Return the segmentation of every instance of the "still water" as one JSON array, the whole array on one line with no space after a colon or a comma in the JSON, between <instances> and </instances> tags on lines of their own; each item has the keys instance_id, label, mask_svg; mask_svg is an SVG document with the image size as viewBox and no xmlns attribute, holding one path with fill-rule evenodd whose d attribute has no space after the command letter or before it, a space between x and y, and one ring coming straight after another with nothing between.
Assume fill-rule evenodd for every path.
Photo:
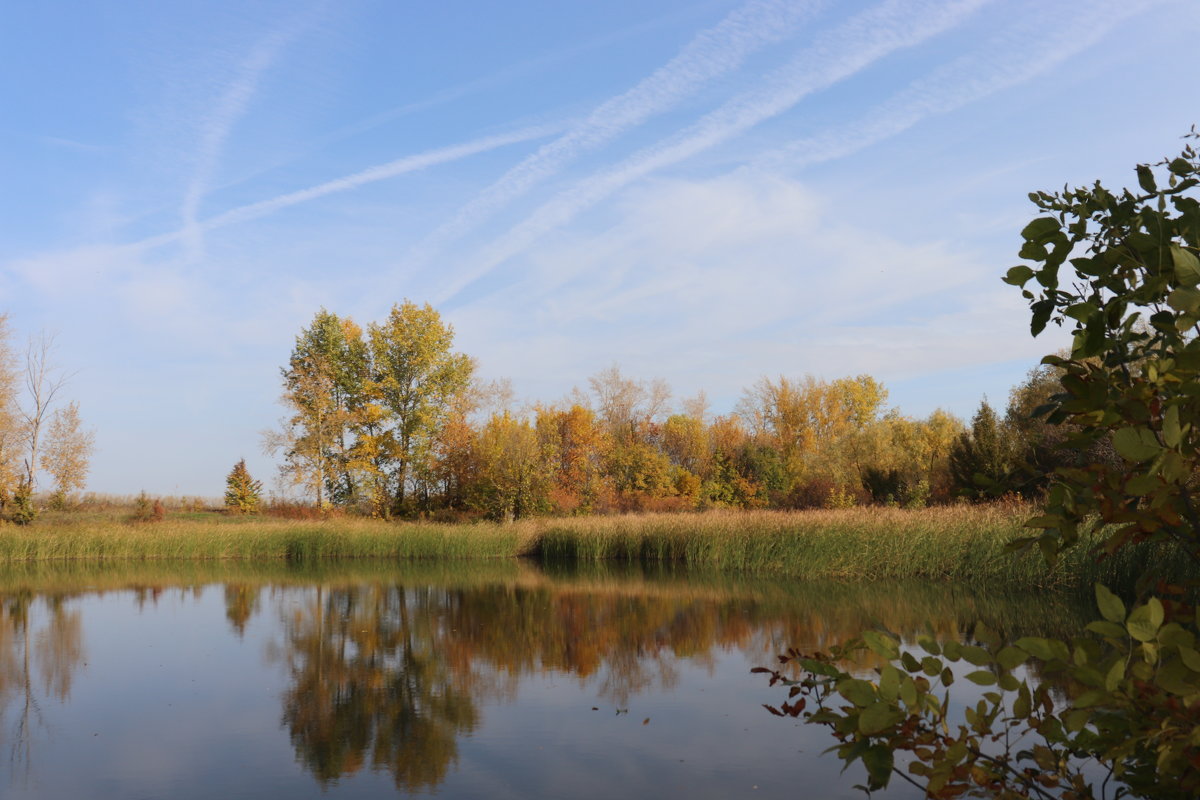
<instances>
[{"instance_id":1,"label":"still water","mask_svg":"<svg viewBox=\"0 0 1200 800\"><path fill-rule=\"evenodd\" d=\"M40 565L0 570L0 792L4 798L365 798L437 795L448 798L860 798L858 766L842 775L825 730L765 712L787 696L750 671L790 646L813 650L868 628L965 640L977 620L1007 633L1049 634L1078 620L1083 612L1063 599L976 595L944 585L815 584L637 567L570 568L488 562L457 565L347 563L289 569L286 565L127 565L98 569ZM913 797L914 792L898 785L887 797Z\"/></svg>"}]
</instances>

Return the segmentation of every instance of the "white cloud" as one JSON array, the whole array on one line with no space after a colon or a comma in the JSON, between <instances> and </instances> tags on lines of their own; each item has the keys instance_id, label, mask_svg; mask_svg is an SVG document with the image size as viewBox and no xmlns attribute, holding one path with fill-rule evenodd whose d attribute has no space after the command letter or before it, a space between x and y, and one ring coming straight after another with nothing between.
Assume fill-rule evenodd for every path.
<instances>
[{"instance_id":1,"label":"white cloud","mask_svg":"<svg viewBox=\"0 0 1200 800\"><path fill-rule=\"evenodd\" d=\"M263 76L277 61L286 47L315 21L315 15L324 5L319 3L272 31L258 42L238 67L236 76L226 88L209 115L199 122L199 138L193 175L185 191L180 214L182 221L184 240L194 260L203 250L202 228L197 221L201 201L210 188L226 144L237 122L247 111Z\"/></svg>"},{"instance_id":2,"label":"white cloud","mask_svg":"<svg viewBox=\"0 0 1200 800\"><path fill-rule=\"evenodd\" d=\"M859 14L832 31L822 34L812 46L801 51L791 62L766 78L759 88L737 96L675 136L640 151L612 167L585 180L539 207L535 212L472 258L469 266L458 269L439 291L439 302L453 297L462 289L591 206L634 181L660 169L683 161L737 136L791 108L811 94L843 80L898 49L913 46L957 25L990 0L961 0L949 3L932 3L915 0L890 0Z\"/></svg>"},{"instance_id":3,"label":"white cloud","mask_svg":"<svg viewBox=\"0 0 1200 800\"><path fill-rule=\"evenodd\" d=\"M762 374L820 374L829 377L868 372L886 380L900 380L952 368L1033 357L1047 348L1029 340L1021 299L1001 284L990 265L940 242L906 244L845 220L803 185L774 175L740 173L706 181L655 180L621 196L613 225L590 233L562 234L525 254L521 279L498 293L453 311L460 347L478 357L489 375L511 375L520 391L549 400L615 360L640 377L664 376L682 397L702 388L727 402Z\"/></svg>"},{"instance_id":4,"label":"white cloud","mask_svg":"<svg viewBox=\"0 0 1200 800\"><path fill-rule=\"evenodd\" d=\"M19 277L29 288L52 299L97 290L115 278L135 268L139 254L139 248L133 246L98 244L39 254L13 260L3 265L3 272Z\"/></svg>"},{"instance_id":5,"label":"white cloud","mask_svg":"<svg viewBox=\"0 0 1200 800\"><path fill-rule=\"evenodd\" d=\"M210 231L268 216L280 210L329 195L348 191L372 183L451 162L499 148L547 136L559 129L556 125L545 125L481 138L400 158L309 187L231 209L182 229L148 238L137 243L136 247L143 249L157 247L187 238L197 231Z\"/></svg>"},{"instance_id":6,"label":"white cloud","mask_svg":"<svg viewBox=\"0 0 1200 800\"><path fill-rule=\"evenodd\" d=\"M869 111L854 123L826 130L816 137L802 140L755 158L753 163L760 167L788 166L796 168L847 156L906 130L931 116L947 113L999 91L1024 83L1054 68L1093 45L1125 21L1154 5L1156 1L1103 0L1056 7L1039 8L1036 17L1026 17L980 44L972 52L937 68L925 78L915 81L884 104Z\"/></svg>"},{"instance_id":7,"label":"white cloud","mask_svg":"<svg viewBox=\"0 0 1200 800\"><path fill-rule=\"evenodd\" d=\"M583 153L595 149L653 117L673 107L711 80L738 69L753 52L788 38L825 3L782 0L753 0L729 14L723 21L693 38L674 58L628 90L601 103L587 117L506 172L416 246L406 261L420 269L444 244L472 228L555 173Z\"/></svg>"}]
</instances>

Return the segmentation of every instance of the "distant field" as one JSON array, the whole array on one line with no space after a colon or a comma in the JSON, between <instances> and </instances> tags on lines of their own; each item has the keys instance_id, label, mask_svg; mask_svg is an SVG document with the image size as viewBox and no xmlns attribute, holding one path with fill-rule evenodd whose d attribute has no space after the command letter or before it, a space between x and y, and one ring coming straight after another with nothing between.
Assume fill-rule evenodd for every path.
<instances>
[{"instance_id":1,"label":"distant field","mask_svg":"<svg viewBox=\"0 0 1200 800\"><path fill-rule=\"evenodd\" d=\"M45 513L30 527L0 527L0 562L53 560L244 559L306 560L333 558L437 559L445 560L532 557L547 561L633 560L690 565L808 579L926 579L970 584L1085 587L1098 580L1111 584L1125 584L1147 560L1174 562L1181 574L1188 566L1161 547L1132 548L1120 558L1097 563L1085 546L1073 550L1052 573L1035 552L1014 556L1004 550L1007 542L1026 533L1022 526L1033 510L1021 505L939 507L917 510L884 508L796 511L734 511L524 520L513 524L392 522L352 517L309 520L230 515L214 511L172 511L159 522L130 522L128 513L117 509Z\"/></svg>"}]
</instances>

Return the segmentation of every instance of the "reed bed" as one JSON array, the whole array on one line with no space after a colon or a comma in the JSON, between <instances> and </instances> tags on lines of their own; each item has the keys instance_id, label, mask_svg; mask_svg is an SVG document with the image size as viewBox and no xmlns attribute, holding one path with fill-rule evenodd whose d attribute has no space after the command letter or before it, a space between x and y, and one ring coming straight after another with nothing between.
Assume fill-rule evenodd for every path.
<instances>
[{"instance_id":1,"label":"reed bed","mask_svg":"<svg viewBox=\"0 0 1200 800\"><path fill-rule=\"evenodd\" d=\"M419 559L466 559L512 557L520 548L516 529L497 526L460 526L408 523L389 523L377 520L344 518L333 520L303 521L237 518L236 524L216 514L207 519L168 517L164 522L132 524L109 520L63 521L56 525L7 526L0 531L0 562L64 559L100 560L140 560L281 559L295 562L335 558Z\"/></svg>"},{"instance_id":2,"label":"reed bed","mask_svg":"<svg viewBox=\"0 0 1200 800\"><path fill-rule=\"evenodd\" d=\"M919 510L880 508L796 511L734 511L524 520L514 524L397 523L357 518L310 520L234 517L217 514L174 514L162 522L133 524L100 515L48 517L27 528L8 526L0 529L0 563L52 560L279 560L298 562L343 558L462 560L532 557L548 564L622 561L686 566L814 580L880 580L913 579L949 581L966 585L1085 588L1098 581L1125 587L1149 565L1161 576L1180 580L1200 573L1169 547L1156 546L1127 547L1118 558L1096 560L1093 541L1071 550L1052 571L1035 550L1015 555L1005 549L1010 540L1030 533L1022 525L1035 509L1017 505L939 507Z\"/></svg>"},{"instance_id":3,"label":"reed bed","mask_svg":"<svg viewBox=\"0 0 1200 800\"><path fill-rule=\"evenodd\" d=\"M1087 588L1097 581L1116 586L1128 586L1151 562L1162 577L1180 579L1200 573L1173 548L1160 546L1127 547L1119 557L1099 560L1095 552L1096 535L1067 553L1052 571L1037 550L1013 553L1006 547L1012 540L1030 534L1023 522L1035 513L1032 507L1008 504L988 506L962 506L909 510L873 507L856 509L789 512L723 512L700 515L646 515L554 521L544 524L537 535L538 555L546 561L637 560L644 562L679 562L742 571L783 574L810 579L892 580L913 578L976 585L1006 584L1033 587Z\"/></svg>"}]
</instances>

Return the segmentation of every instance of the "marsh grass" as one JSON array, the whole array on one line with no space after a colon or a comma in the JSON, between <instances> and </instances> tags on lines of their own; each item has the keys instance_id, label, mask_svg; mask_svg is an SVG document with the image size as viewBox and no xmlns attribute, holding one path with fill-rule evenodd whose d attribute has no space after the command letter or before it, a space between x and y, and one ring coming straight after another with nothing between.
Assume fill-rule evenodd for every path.
<instances>
[{"instance_id":1,"label":"marsh grass","mask_svg":"<svg viewBox=\"0 0 1200 800\"><path fill-rule=\"evenodd\" d=\"M1158 571L1178 580L1198 572L1170 547L1142 546L1125 549L1118 558L1098 560L1094 550L1098 536L1067 553L1052 571L1036 550L1012 554L1006 545L1030 532L1023 524L1035 511L1027 506L1004 504L990 506L963 506L908 510L875 507L794 512L724 512L699 515L647 515L560 520L543 523L536 537L539 556L545 561L634 560L645 562L678 562L741 571L781 574L812 579L894 580L915 578L978 585L1008 584L1035 587L1088 587L1098 581L1113 585L1130 585L1148 562L1155 561Z\"/></svg>"},{"instance_id":2,"label":"marsh grass","mask_svg":"<svg viewBox=\"0 0 1200 800\"><path fill-rule=\"evenodd\" d=\"M788 512L754 511L630 515L526 520L514 524L393 522L347 517L319 520L295 520L204 512L171 512L163 522L133 524L116 512L49 512L30 527L6 526L0 530L0 563L51 560L277 560L303 562L340 558L464 560L533 557L547 564L613 562L687 566L816 580L876 580L921 579L980 586L1087 588L1097 581L1125 587L1149 564L1170 578L1181 579L1200 572L1169 547L1143 545L1124 549L1118 558L1096 560L1093 540L1069 551L1051 571L1036 550L1013 555L1005 545L1030 532L1022 526L1035 509L1018 505L938 507L911 511L876 507Z\"/></svg>"},{"instance_id":3,"label":"marsh grass","mask_svg":"<svg viewBox=\"0 0 1200 800\"><path fill-rule=\"evenodd\" d=\"M377 520L346 518L333 520L295 521L237 515L188 513L168 515L164 522L130 522L112 514L46 515L35 526L7 526L0 530L0 562L64 559L103 560L183 559L188 560L239 559L277 559L297 561L333 558L422 559L462 559L511 557L520 550L516 529L493 526L489 528L410 523L389 523Z\"/></svg>"}]
</instances>

